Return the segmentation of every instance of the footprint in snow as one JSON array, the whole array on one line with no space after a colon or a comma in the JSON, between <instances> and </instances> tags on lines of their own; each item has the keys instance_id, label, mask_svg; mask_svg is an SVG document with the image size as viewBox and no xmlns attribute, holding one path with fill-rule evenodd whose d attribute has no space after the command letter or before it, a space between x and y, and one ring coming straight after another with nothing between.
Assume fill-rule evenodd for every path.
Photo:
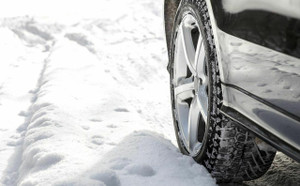
<instances>
[{"instance_id":1,"label":"footprint in snow","mask_svg":"<svg viewBox=\"0 0 300 186\"><path fill-rule=\"evenodd\" d=\"M145 177L149 177L155 175L155 172L152 167L148 165L138 164L133 164L126 167L126 169L128 174L132 174L141 176Z\"/></svg>"},{"instance_id":2,"label":"footprint in snow","mask_svg":"<svg viewBox=\"0 0 300 186\"><path fill-rule=\"evenodd\" d=\"M116 144L115 142L109 142L106 144L113 146L117 145Z\"/></svg>"},{"instance_id":3,"label":"footprint in snow","mask_svg":"<svg viewBox=\"0 0 300 186\"><path fill-rule=\"evenodd\" d=\"M120 180L118 176L115 172L116 171L108 170L102 170L98 172L93 174L92 175L90 178L96 180L103 182L106 186L119 186L121 185Z\"/></svg>"},{"instance_id":4,"label":"footprint in snow","mask_svg":"<svg viewBox=\"0 0 300 186\"><path fill-rule=\"evenodd\" d=\"M80 127L85 130L89 130L90 128L91 127L85 125Z\"/></svg>"},{"instance_id":5,"label":"footprint in snow","mask_svg":"<svg viewBox=\"0 0 300 186\"><path fill-rule=\"evenodd\" d=\"M93 143L97 145L102 145L104 143L103 138L102 136L98 135L94 136L92 138L92 143Z\"/></svg>"},{"instance_id":6,"label":"footprint in snow","mask_svg":"<svg viewBox=\"0 0 300 186\"><path fill-rule=\"evenodd\" d=\"M104 120L98 119L90 119L90 121L95 122L102 122Z\"/></svg>"},{"instance_id":7,"label":"footprint in snow","mask_svg":"<svg viewBox=\"0 0 300 186\"><path fill-rule=\"evenodd\" d=\"M116 112L128 112L130 111L125 108L117 108L113 110Z\"/></svg>"},{"instance_id":8,"label":"footprint in snow","mask_svg":"<svg viewBox=\"0 0 300 186\"><path fill-rule=\"evenodd\" d=\"M109 124L108 126L107 124L107 128L117 128L117 126L113 124Z\"/></svg>"},{"instance_id":9,"label":"footprint in snow","mask_svg":"<svg viewBox=\"0 0 300 186\"><path fill-rule=\"evenodd\" d=\"M80 33L67 33L66 35L65 33L65 38L67 38L71 41L73 41L82 46L87 48L91 53L95 54L96 52L94 48L93 49L94 44L90 41L88 40L86 36Z\"/></svg>"}]
</instances>

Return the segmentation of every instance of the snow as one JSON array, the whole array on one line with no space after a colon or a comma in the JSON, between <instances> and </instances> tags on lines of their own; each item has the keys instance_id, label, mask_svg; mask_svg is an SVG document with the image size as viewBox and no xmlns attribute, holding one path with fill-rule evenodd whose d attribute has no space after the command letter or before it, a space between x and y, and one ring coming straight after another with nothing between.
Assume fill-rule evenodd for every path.
<instances>
[{"instance_id":1,"label":"snow","mask_svg":"<svg viewBox=\"0 0 300 186\"><path fill-rule=\"evenodd\" d=\"M212 184L212 180L205 169L197 164L192 160L189 157L183 156L179 153L172 143L156 133L145 131L137 131L128 136L111 151L104 155L102 159L80 176L80 180L76 178L59 183L59 185L72 185L79 182L82 180L88 180L89 184L93 181L100 181L108 185L134 185L196 185L202 182L204 186ZM186 165L190 166L186 170Z\"/></svg>"},{"instance_id":2,"label":"snow","mask_svg":"<svg viewBox=\"0 0 300 186\"><path fill-rule=\"evenodd\" d=\"M80 0L66 1L11 0L0 3L0 124L0 185L18 185L22 186L41 185L96 185L119 186L144 185L205 186L216 185L214 180L202 165L197 164L192 158L182 155L177 148L172 122L169 92L169 76L167 70L167 51L163 31L162 1L141 0L137 1L129 0ZM299 164L291 160L279 153L270 171L258 181L244 183L248 185L299 185Z\"/></svg>"},{"instance_id":3,"label":"snow","mask_svg":"<svg viewBox=\"0 0 300 186\"><path fill-rule=\"evenodd\" d=\"M86 0L41 2L36 0L21 1L13 0L0 5L0 50L0 123L0 185L105 185L109 186L134 185L215 185L215 181L209 174L204 167L196 163L192 158L183 155L177 150L171 115L169 91L169 76L166 69L167 61L167 53L163 34L162 1L141 0L105 1Z\"/></svg>"}]
</instances>

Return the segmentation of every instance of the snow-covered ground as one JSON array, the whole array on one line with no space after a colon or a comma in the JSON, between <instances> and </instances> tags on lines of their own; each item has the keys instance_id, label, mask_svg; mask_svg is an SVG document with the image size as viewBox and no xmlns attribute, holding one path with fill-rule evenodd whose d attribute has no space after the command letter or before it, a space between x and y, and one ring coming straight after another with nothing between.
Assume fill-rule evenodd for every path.
<instances>
[{"instance_id":1,"label":"snow-covered ground","mask_svg":"<svg viewBox=\"0 0 300 186\"><path fill-rule=\"evenodd\" d=\"M19 185L23 186L38 185L105 185L109 186L158 185L190 186L195 185L215 185L215 181L202 166L197 164L190 158L179 153L177 149L171 118L169 91L169 77L166 70L167 60L167 53L163 34L162 1L144 0L78 0L68 1L12 0L0 4L0 155L0 185Z\"/></svg>"},{"instance_id":2,"label":"snow-covered ground","mask_svg":"<svg viewBox=\"0 0 300 186\"><path fill-rule=\"evenodd\" d=\"M215 185L215 181L210 176L203 166L197 164L190 158L182 155L177 151L171 118L169 91L169 77L166 70L167 56L163 32L162 1L143 0L137 1L130 0L116 1L67 1L63 3L49 1L45 3L41 1L14 1L1 7L0 34L0 139L0 173L2 185L105 185L109 186L130 185Z\"/></svg>"}]
</instances>

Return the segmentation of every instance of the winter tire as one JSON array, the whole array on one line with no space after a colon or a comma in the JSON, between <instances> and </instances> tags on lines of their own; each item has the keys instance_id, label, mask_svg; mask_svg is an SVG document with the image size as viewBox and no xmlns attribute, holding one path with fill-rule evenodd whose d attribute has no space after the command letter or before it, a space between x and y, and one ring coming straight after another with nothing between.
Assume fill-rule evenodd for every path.
<instances>
[{"instance_id":1,"label":"winter tire","mask_svg":"<svg viewBox=\"0 0 300 186\"><path fill-rule=\"evenodd\" d=\"M179 148L182 153L193 157L199 163L203 164L218 182L238 182L255 179L261 176L267 171L271 164L276 153L274 149L257 138L251 133L220 113L220 109L222 105L222 95L221 84L213 34L205 1L199 0L183 0L180 5L176 15L171 39L170 56L170 62L168 67L170 74L170 78L172 106L175 132Z\"/></svg>"}]
</instances>

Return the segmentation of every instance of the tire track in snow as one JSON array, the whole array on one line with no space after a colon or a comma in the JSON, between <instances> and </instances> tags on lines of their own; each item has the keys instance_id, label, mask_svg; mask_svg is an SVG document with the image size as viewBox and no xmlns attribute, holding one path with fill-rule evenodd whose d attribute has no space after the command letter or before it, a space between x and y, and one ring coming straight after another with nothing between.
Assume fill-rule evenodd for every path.
<instances>
[{"instance_id":1,"label":"tire track in snow","mask_svg":"<svg viewBox=\"0 0 300 186\"><path fill-rule=\"evenodd\" d=\"M16 146L15 151L9 161L10 161L1 179L2 182L6 185L18 185L19 181L28 173L26 172L30 170L28 166L24 166L24 158L25 160L29 157L24 154L27 146L31 143L26 142L25 138L28 134L28 129L30 124L39 117L42 116L42 112L38 112L50 106L50 104L38 104L37 102L40 92L41 88L44 84L44 74L46 70L47 66L49 62L48 59L51 55L51 51L43 62L44 63L38 80L36 89L30 93L34 94L31 101L32 104L26 112L23 112L23 115L26 116L25 121L17 130L21 135L20 141L21 145L20 146ZM59 156L54 158L55 159L49 160L49 156L39 160L38 164L45 167L48 161L54 162L59 160ZM33 141L38 141L52 136L48 134L41 136L37 136ZM52 42L52 47L54 46L55 42ZM46 123L40 121L39 124ZM30 156L34 156L31 153Z\"/></svg>"},{"instance_id":2,"label":"tire track in snow","mask_svg":"<svg viewBox=\"0 0 300 186\"><path fill-rule=\"evenodd\" d=\"M52 34L57 32L56 31L52 32L51 30L57 30L55 25L38 24L29 17L18 17L14 18L0 19L0 35L2 42L0 46L3 51L0 57L1 61L1 80L0 84L2 88L0 91L0 96L2 93L0 104L0 112L4 113L0 119L3 130L0 129L2 138L1 143L0 155L1 159L0 172L0 185L15 185L18 174L18 170L21 158L23 139L25 131L21 130L24 125L24 121L28 116L28 109L32 103L31 99L34 97L34 91L30 91L36 88L37 81L40 77L41 72L44 67L44 62L49 54L48 48L50 48L53 41ZM52 27L55 29L47 29Z\"/></svg>"},{"instance_id":3,"label":"tire track in snow","mask_svg":"<svg viewBox=\"0 0 300 186\"><path fill-rule=\"evenodd\" d=\"M100 136L93 135L87 136L88 130L94 126L86 124L87 127L82 127L82 118L84 117L80 110L72 109L73 105L87 103L83 105L94 109L88 109L88 115L94 115L93 110L98 114L101 107L101 101L105 103L105 100L95 95L90 98L85 98L88 92L99 91L98 94L103 92L99 86L105 87L107 84L103 85L97 79L99 71L103 70L103 64L97 64L94 69L92 65L98 63L97 57L93 56L86 48L78 45L78 44L63 37L60 37L52 48L48 57L44 62L44 66L37 84L36 90L32 92L34 95L30 109L26 112L27 118L25 124L18 130L23 133L22 142L22 147L17 149L11 164L14 164L12 171L5 176L11 176L5 180L5 185L37 185L50 184L58 181L52 177L59 172L64 172L60 177L77 174L85 169L83 168L89 165L89 159L92 159L102 153L103 148L111 148L111 141L105 141ZM67 162L72 162L76 168L66 168ZM87 78L94 83L86 83ZM104 97L109 94L102 93ZM98 86L91 86L96 83ZM88 157L88 162L84 157ZM39 181L43 179L43 184ZM105 80L110 79L107 76ZM101 127L106 129L106 126Z\"/></svg>"}]
</instances>

